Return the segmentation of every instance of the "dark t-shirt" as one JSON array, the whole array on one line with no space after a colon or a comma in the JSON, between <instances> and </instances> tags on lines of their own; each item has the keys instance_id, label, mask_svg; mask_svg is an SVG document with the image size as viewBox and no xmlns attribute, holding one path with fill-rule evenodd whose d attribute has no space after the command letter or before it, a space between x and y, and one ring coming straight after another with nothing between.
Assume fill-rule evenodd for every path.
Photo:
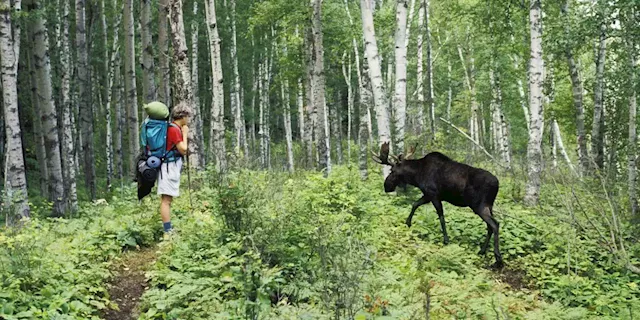
<instances>
[{"instance_id":1,"label":"dark t-shirt","mask_svg":"<svg viewBox=\"0 0 640 320\"><path fill-rule=\"evenodd\" d=\"M175 147L179 142L183 141L182 133L181 130L178 125L174 123L172 123L179 127L177 127L169 125L167 132L167 151L169 151Z\"/></svg>"}]
</instances>

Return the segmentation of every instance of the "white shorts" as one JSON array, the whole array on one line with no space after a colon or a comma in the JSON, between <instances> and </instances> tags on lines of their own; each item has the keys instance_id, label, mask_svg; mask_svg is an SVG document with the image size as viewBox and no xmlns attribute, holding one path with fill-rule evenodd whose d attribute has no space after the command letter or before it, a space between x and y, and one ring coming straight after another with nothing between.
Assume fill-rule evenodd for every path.
<instances>
[{"instance_id":1,"label":"white shorts","mask_svg":"<svg viewBox=\"0 0 640 320\"><path fill-rule=\"evenodd\" d=\"M157 195L168 195L174 197L178 197L179 193L180 181L182 165L183 163L180 157L176 162L163 163L161 166L161 170L158 175L158 181Z\"/></svg>"}]
</instances>

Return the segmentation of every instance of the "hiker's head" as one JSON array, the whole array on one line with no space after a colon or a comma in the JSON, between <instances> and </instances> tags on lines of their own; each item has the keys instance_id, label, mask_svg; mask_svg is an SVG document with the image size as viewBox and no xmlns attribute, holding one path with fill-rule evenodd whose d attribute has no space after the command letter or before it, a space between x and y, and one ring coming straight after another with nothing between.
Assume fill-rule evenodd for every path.
<instances>
[{"instance_id":1,"label":"hiker's head","mask_svg":"<svg viewBox=\"0 0 640 320\"><path fill-rule=\"evenodd\" d=\"M174 107L172 111L172 115L171 115L174 121L175 122L179 125L188 125L189 123L190 118L192 115L192 111L190 107L189 107L184 103L180 103Z\"/></svg>"}]
</instances>

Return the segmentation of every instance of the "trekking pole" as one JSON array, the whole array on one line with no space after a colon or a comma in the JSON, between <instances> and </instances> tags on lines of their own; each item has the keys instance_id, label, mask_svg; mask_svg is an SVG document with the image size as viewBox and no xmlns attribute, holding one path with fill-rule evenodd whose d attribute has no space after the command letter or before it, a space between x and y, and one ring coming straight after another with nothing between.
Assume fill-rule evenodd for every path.
<instances>
[{"instance_id":1,"label":"trekking pole","mask_svg":"<svg viewBox=\"0 0 640 320\"><path fill-rule=\"evenodd\" d=\"M186 152L187 168L188 185L188 189L190 208L191 214L193 214L193 207L191 191L191 183L190 174L191 168L189 158L188 141L187 143L187 154Z\"/></svg>"}]
</instances>

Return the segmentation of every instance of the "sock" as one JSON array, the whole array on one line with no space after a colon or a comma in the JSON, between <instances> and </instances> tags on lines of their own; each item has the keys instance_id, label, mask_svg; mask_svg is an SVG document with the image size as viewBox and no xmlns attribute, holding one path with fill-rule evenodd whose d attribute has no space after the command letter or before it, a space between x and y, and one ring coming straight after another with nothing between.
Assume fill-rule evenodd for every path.
<instances>
[{"instance_id":1,"label":"sock","mask_svg":"<svg viewBox=\"0 0 640 320\"><path fill-rule=\"evenodd\" d=\"M169 222L165 222L163 223L164 231L165 232L171 231L172 227L170 220Z\"/></svg>"}]
</instances>

